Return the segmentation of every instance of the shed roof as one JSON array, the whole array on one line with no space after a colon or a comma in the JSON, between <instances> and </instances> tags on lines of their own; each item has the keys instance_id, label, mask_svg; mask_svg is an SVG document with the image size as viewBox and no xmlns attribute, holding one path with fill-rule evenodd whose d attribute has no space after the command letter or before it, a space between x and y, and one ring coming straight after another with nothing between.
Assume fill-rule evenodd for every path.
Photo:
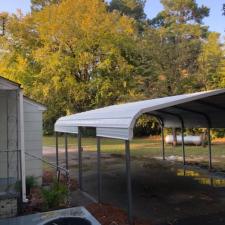
<instances>
[{"instance_id":1,"label":"shed roof","mask_svg":"<svg viewBox=\"0 0 225 225\"><path fill-rule=\"evenodd\" d=\"M21 85L20 84L10 80L1 76L0 77L0 90L15 90L20 89Z\"/></svg>"},{"instance_id":2,"label":"shed roof","mask_svg":"<svg viewBox=\"0 0 225 225\"><path fill-rule=\"evenodd\" d=\"M225 88L216 90L179 95L141 101L110 106L98 109L63 117L58 119L55 124L55 131L59 132L74 133L78 133L78 127L96 127L96 136L115 138L129 140L133 138L133 129L138 117L143 114L147 114L155 116L163 122L165 127L181 127L183 121L184 126L188 128L196 127L195 128L205 127L220 128L225 128Z\"/></svg>"},{"instance_id":3,"label":"shed roof","mask_svg":"<svg viewBox=\"0 0 225 225\"><path fill-rule=\"evenodd\" d=\"M22 85L18 83L1 76L0 77L0 90L7 91L18 90L22 89L21 86ZM24 101L28 102L28 103L33 105L38 108L37 109L41 111L45 111L47 108L42 104L26 96L24 96Z\"/></svg>"}]
</instances>

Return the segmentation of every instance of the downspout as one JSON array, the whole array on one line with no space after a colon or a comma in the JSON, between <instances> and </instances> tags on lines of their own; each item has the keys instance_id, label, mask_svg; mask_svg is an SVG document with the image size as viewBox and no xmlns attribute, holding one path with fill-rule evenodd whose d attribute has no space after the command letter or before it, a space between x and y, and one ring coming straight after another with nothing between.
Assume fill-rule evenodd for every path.
<instances>
[{"instance_id":1,"label":"downspout","mask_svg":"<svg viewBox=\"0 0 225 225\"><path fill-rule=\"evenodd\" d=\"M26 197L26 182L25 165L25 151L24 134L24 114L23 97L23 92L21 89L19 92L19 105L20 123L20 141L21 159L21 174L22 192L22 202L26 203L29 200Z\"/></svg>"}]
</instances>

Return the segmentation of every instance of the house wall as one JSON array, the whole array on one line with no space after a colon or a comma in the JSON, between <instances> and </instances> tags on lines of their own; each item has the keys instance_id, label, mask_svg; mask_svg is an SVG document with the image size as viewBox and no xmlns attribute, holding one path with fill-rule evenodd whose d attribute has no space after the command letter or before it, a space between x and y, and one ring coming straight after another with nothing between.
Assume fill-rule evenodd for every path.
<instances>
[{"instance_id":1,"label":"house wall","mask_svg":"<svg viewBox=\"0 0 225 225\"><path fill-rule=\"evenodd\" d=\"M24 124L25 148L25 152L29 153L36 156L40 158L42 158L42 111L38 110L36 106L26 101L24 101ZM33 176L37 178L40 184L42 180L42 164L41 160L36 159L27 155L26 156L26 176Z\"/></svg>"},{"instance_id":2,"label":"house wall","mask_svg":"<svg viewBox=\"0 0 225 225\"><path fill-rule=\"evenodd\" d=\"M18 127L19 122L19 118L17 117L18 109L17 92L12 90L8 91L4 90L0 90L0 192L6 190L9 183L14 183L18 176L20 178L20 164L18 164L17 161L20 163L20 153L15 151L18 147L20 150L20 136ZM38 157L42 159L42 111L38 109L36 105L24 100L24 123L25 151ZM38 178L39 183L41 183L42 171L42 163L40 160L30 157L26 155L26 162L25 166L26 172L26 176L33 176ZM8 153L4 152L8 150ZM6 163L8 158L8 164ZM7 181L7 176L9 178Z\"/></svg>"},{"instance_id":3,"label":"house wall","mask_svg":"<svg viewBox=\"0 0 225 225\"><path fill-rule=\"evenodd\" d=\"M19 165L17 161L19 154L16 150L19 143L18 134L17 136L18 131L17 126L18 122L17 113L17 92L12 90L9 91L5 90L0 90L0 176L1 180L0 187L0 191L4 191L7 187L9 183L13 183L17 180L17 176L19 176ZM8 160L8 165L7 163Z\"/></svg>"}]
</instances>

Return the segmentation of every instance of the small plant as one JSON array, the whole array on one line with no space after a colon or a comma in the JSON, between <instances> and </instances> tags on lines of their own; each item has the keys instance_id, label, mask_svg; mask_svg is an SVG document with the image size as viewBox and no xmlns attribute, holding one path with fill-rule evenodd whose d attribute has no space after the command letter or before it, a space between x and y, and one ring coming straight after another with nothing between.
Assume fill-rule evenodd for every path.
<instances>
[{"instance_id":1,"label":"small plant","mask_svg":"<svg viewBox=\"0 0 225 225\"><path fill-rule=\"evenodd\" d=\"M30 194L32 188L39 186L38 185L36 178L32 176L27 176L26 179L26 186L27 194Z\"/></svg>"},{"instance_id":2,"label":"small plant","mask_svg":"<svg viewBox=\"0 0 225 225\"><path fill-rule=\"evenodd\" d=\"M60 206L65 205L67 196L68 195L68 191L66 185L59 183L55 180L52 185L51 185L49 189L42 188L42 194L44 202L44 206L46 210L48 209L57 208Z\"/></svg>"},{"instance_id":3,"label":"small plant","mask_svg":"<svg viewBox=\"0 0 225 225\"><path fill-rule=\"evenodd\" d=\"M36 178L32 176L27 176L26 179L26 189L28 196L30 193L32 188L38 186L38 184ZM21 181L17 181L15 185L15 190L19 192L21 190L22 184L21 186Z\"/></svg>"}]
</instances>

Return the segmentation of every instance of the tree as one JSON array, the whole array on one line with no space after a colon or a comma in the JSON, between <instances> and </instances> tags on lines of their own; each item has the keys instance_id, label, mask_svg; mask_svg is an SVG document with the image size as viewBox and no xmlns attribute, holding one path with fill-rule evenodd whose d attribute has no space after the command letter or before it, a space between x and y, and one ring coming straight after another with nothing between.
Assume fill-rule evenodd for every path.
<instances>
[{"instance_id":1,"label":"tree","mask_svg":"<svg viewBox=\"0 0 225 225\"><path fill-rule=\"evenodd\" d=\"M163 4L166 17L166 20L168 20L168 23L175 22L180 24L184 24L189 22L202 23L203 18L208 16L209 14L209 8L203 5L200 8L197 4L195 0L161 0L162 5Z\"/></svg>"},{"instance_id":2,"label":"tree","mask_svg":"<svg viewBox=\"0 0 225 225\"><path fill-rule=\"evenodd\" d=\"M142 21L142 20L146 19L146 15L144 11L144 7L146 2L146 0L112 0L110 3L109 7L110 11L117 10L123 14L131 17L138 21Z\"/></svg>"},{"instance_id":3,"label":"tree","mask_svg":"<svg viewBox=\"0 0 225 225\"><path fill-rule=\"evenodd\" d=\"M62 1L60 0L31 0L31 10L34 11L39 11L43 9L43 8L52 4L58 4Z\"/></svg>"},{"instance_id":4,"label":"tree","mask_svg":"<svg viewBox=\"0 0 225 225\"><path fill-rule=\"evenodd\" d=\"M224 81L225 73L224 69L225 63L224 52L223 47L219 40L220 36L218 33L213 32L208 35L208 36L207 40L203 43L202 47L201 52L198 59L199 70L198 77L198 84L200 85L201 89L207 90L211 89L215 89L222 86L224 87Z\"/></svg>"},{"instance_id":5,"label":"tree","mask_svg":"<svg viewBox=\"0 0 225 225\"><path fill-rule=\"evenodd\" d=\"M204 6L199 7L194 0L161 0L164 7L163 11L159 13L157 17L150 21L150 28L146 33L146 40L149 46L155 46L155 50L151 52L155 55L154 56L157 67L156 73L152 76L150 78L148 83L157 87L161 95L171 95L191 91L195 88L195 79L198 69L198 55L200 54L202 41L206 36L207 32L207 28L201 25L202 19L209 14L209 9ZM153 94L150 91L149 95Z\"/></svg>"},{"instance_id":6,"label":"tree","mask_svg":"<svg viewBox=\"0 0 225 225\"><path fill-rule=\"evenodd\" d=\"M135 35L133 20L125 16L121 16L118 12L108 12L105 4L100 0L66 0L59 4L52 4L38 12L26 16L20 15L10 17L8 28L10 33L4 38L4 46L7 51L4 55L0 63L0 73L7 77L20 82L25 88L25 94L40 101L48 106L48 110L45 116L45 126L52 128L53 123L55 119L62 115L74 113L102 106L124 101L132 87L133 67L122 54L121 49L124 50L134 43L133 38Z\"/></svg>"}]
</instances>

